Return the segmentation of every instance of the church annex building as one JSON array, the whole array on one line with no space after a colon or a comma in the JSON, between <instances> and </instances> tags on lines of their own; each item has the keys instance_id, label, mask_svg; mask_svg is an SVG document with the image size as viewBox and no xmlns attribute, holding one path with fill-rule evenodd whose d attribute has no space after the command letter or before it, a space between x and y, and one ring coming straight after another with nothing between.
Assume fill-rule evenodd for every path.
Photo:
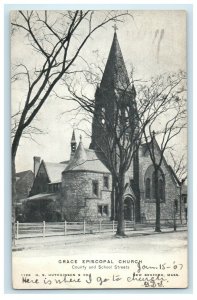
<instances>
[{"instance_id":1,"label":"church annex building","mask_svg":"<svg viewBox=\"0 0 197 300\"><path fill-rule=\"evenodd\" d=\"M102 142L101 135L96 128L93 118L92 129L92 139L89 149L84 148L82 136L78 142L74 130L71 139L71 149L70 160L57 163L46 162L39 157L34 157L34 179L28 197L18 200L18 221L25 222L39 222L44 221L48 222L67 221L79 221L116 220L117 210L116 203L114 203L112 177L103 157L102 152L97 149L96 144ZM147 144L141 144L137 157L133 159L132 163L125 176L126 181L124 199L124 216L126 220L134 220L138 222L144 222L156 218L156 213L154 193L154 169L147 148ZM120 85L128 84L129 79L117 36L115 31L112 44L101 82L95 94L95 103L102 103L109 106L112 96L112 91L118 89ZM182 198L180 194L180 190L176 176L164 158L161 168L159 178L159 192L161 204L161 219L172 219L176 214L176 219L186 219L186 198ZM131 88L134 102L136 95L134 84ZM160 156L160 150L158 145L156 145L157 155ZM104 92L108 103L101 98ZM135 193L139 190L139 196Z\"/></svg>"}]
</instances>

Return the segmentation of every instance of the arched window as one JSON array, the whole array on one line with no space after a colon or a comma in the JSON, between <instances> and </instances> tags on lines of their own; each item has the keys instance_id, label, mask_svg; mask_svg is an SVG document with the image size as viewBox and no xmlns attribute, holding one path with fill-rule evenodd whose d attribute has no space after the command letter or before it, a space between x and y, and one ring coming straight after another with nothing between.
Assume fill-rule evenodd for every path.
<instances>
[{"instance_id":1,"label":"arched window","mask_svg":"<svg viewBox=\"0 0 197 300\"><path fill-rule=\"evenodd\" d=\"M150 201L151 202L155 202L156 196L155 176L155 174L154 166L150 165L147 169L145 173L144 180L145 199ZM158 186L157 184L158 191L158 195L161 202L165 201L165 176L161 168L158 172Z\"/></svg>"},{"instance_id":2,"label":"arched window","mask_svg":"<svg viewBox=\"0 0 197 300\"><path fill-rule=\"evenodd\" d=\"M129 126L129 115L128 108L126 108L125 113L125 124L128 129Z\"/></svg>"},{"instance_id":3,"label":"arched window","mask_svg":"<svg viewBox=\"0 0 197 300\"><path fill-rule=\"evenodd\" d=\"M145 195L146 199L150 199L151 197L151 188L150 184L151 186L151 182L150 178L147 178L146 180Z\"/></svg>"},{"instance_id":4,"label":"arched window","mask_svg":"<svg viewBox=\"0 0 197 300\"><path fill-rule=\"evenodd\" d=\"M129 111L125 110L125 118L128 118L129 114L128 116L128 112Z\"/></svg>"}]
</instances>

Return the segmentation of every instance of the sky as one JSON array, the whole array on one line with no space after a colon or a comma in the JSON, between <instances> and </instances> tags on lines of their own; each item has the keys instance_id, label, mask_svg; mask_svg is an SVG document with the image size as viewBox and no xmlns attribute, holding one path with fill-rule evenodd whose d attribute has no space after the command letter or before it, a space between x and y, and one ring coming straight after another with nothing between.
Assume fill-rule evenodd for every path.
<instances>
[{"instance_id":1,"label":"sky","mask_svg":"<svg viewBox=\"0 0 197 300\"><path fill-rule=\"evenodd\" d=\"M128 72L134 66L134 79L140 79L147 80L154 76L168 72L175 72L181 69L186 70L186 17L184 11L130 11L132 16L127 18L124 23L117 23L118 28L117 33L119 42ZM68 113L74 106L72 102L58 100L51 96L43 106L37 117L36 124L45 134L35 136L34 141L27 139L21 140L16 159L16 168L17 172L29 169L33 169L33 156L39 156L46 161L57 162L69 159L70 155L70 142L73 128L76 127L77 121L81 118L80 114L77 119L73 113ZM86 44L81 54L89 63L99 63L107 60L114 34L113 23L109 23L105 28L98 30ZM13 65L21 61L32 66L36 64L38 59L29 49L27 38L20 32L18 32L11 37L11 61ZM24 82L12 85L12 113L16 110L24 99L27 88ZM84 145L88 148L90 140L85 134L78 129L76 131L77 142L79 142L79 135L82 134ZM186 146L186 136L180 136L177 142L178 147L177 152L179 152ZM84 131L91 130L91 124L85 124L81 123L81 127ZM103 14L99 12L95 12L94 16L99 20ZM56 86L62 93L66 92L62 86ZM77 67L80 68L80 62ZM101 66L103 69L103 62Z\"/></svg>"}]
</instances>

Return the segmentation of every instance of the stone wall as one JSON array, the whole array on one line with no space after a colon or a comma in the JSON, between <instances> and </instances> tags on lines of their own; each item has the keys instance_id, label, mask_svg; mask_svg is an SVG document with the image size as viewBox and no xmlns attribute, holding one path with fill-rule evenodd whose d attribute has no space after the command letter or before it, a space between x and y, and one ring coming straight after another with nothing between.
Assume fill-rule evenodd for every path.
<instances>
[{"instance_id":1,"label":"stone wall","mask_svg":"<svg viewBox=\"0 0 197 300\"><path fill-rule=\"evenodd\" d=\"M111 213L111 196L112 182L110 174L106 174L93 172L75 171L63 172L62 177L62 202L64 214L67 221L81 221L85 219L93 221L101 218L104 219L110 219ZM108 215L100 216L98 212L98 205L108 205ZM93 193L93 180L98 180L98 196ZM109 189L104 187L104 175L109 176Z\"/></svg>"},{"instance_id":2,"label":"stone wall","mask_svg":"<svg viewBox=\"0 0 197 300\"><path fill-rule=\"evenodd\" d=\"M162 162L161 168L165 177L165 201L161 203L161 219L173 219L174 215L174 200L177 199L178 201L178 214L177 212L176 217L180 217L179 210L180 210L179 193L176 182L174 180L165 161ZM141 203L141 214L143 217L144 215L147 220L150 219L155 219L156 217L156 206L154 198L149 200L145 199L145 181L144 179L146 171L151 164L152 166L152 162L149 156L148 151L144 154L142 147L140 150L140 181ZM159 152L158 150L156 154L159 159Z\"/></svg>"}]
</instances>

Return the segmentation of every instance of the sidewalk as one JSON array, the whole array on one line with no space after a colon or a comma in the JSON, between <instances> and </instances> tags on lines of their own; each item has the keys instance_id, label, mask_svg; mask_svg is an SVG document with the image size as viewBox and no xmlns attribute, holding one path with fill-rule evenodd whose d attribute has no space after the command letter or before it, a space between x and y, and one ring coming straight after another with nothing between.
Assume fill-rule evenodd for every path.
<instances>
[{"instance_id":1,"label":"sidewalk","mask_svg":"<svg viewBox=\"0 0 197 300\"><path fill-rule=\"evenodd\" d=\"M15 241L15 246L13 247L13 251L20 251L30 249L34 249L50 247L56 247L57 245L74 244L84 243L88 241L94 241L107 239L116 239L120 238L121 240L121 237L116 237L114 233L110 232L101 232L103 233L83 234L72 235L58 236L34 237L30 238L25 238L19 239ZM168 233L172 233L174 232L173 228L162 228L162 232L160 233L156 232L155 233L153 228L142 228L140 229L127 231L126 233L127 237L125 238L130 238L139 236L152 235L163 234ZM186 226L182 226L177 228L177 232L183 231L187 231L187 227Z\"/></svg>"}]
</instances>

